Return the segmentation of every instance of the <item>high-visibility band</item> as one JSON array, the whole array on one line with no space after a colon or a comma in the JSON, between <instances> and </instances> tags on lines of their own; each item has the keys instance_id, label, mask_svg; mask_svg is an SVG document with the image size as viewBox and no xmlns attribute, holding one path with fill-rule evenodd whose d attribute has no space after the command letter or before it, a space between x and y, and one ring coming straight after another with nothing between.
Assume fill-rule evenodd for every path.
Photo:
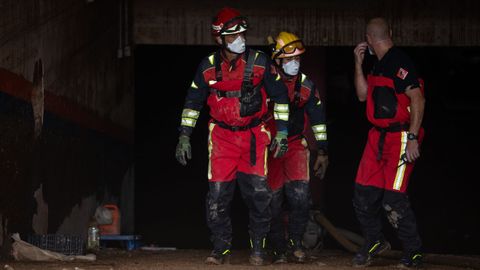
<instances>
[{"instance_id":1,"label":"high-visibility band","mask_svg":"<svg viewBox=\"0 0 480 270\"><path fill-rule=\"evenodd\" d=\"M315 137L317 141L323 141L327 140L327 133L317 133L316 135L315 133Z\"/></svg>"},{"instance_id":2,"label":"high-visibility band","mask_svg":"<svg viewBox=\"0 0 480 270\"><path fill-rule=\"evenodd\" d=\"M192 81L191 88L198 89L198 86L194 83L196 82Z\"/></svg>"},{"instance_id":3,"label":"high-visibility band","mask_svg":"<svg viewBox=\"0 0 480 270\"><path fill-rule=\"evenodd\" d=\"M200 112L192 109L183 109L182 116L183 118L187 118L198 119Z\"/></svg>"},{"instance_id":4,"label":"high-visibility band","mask_svg":"<svg viewBox=\"0 0 480 270\"><path fill-rule=\"evenodd\" d=\"M405 154L406 150L407 138L407 132L402 130L401 135L401 145L400 149L401 149L398 163L397 170L393 186L394 191L395 190L401 190L401 189L405 174L406 166L405 162L402 159L402 155Z\"/></svg>"},{"instance_id":5,"label":"high-visibility band","mask_svg":"<svg viewBox=\"0 0 480 270\"><path fill-rule=\"evenodd\" d=\"M212 167L211 169L212 163L211 157L212 155L213 145L212 134L213 130L216 125L214 123L210 123L209 126L208 145L208 161L209 159L208 166L208 178L209 180L212 179Z\"/></svg>"},{"instance_id":6,"label":"high-visibility band","mask_svg":"<svg viewBox=\"0 0 480 270\"><path fill-rule=\"evenodd\" d=\"M301 75L302 75L301 80L302 84L304 82L307 77L307 76L302 73Z\"/></svg>"},{"instance_id":7,"label":"high-visibility band","mask_svg":"<svg viewBox=\"0 0 480 270\"><path fill-rule=\"evenodd\" d=\"M313 132L315 133L326 132L326 125L324 124L320 124L318 125L312 126Z\"/></svg>"},{"instance_id":8,"label":"high-visibility band","mask_svg":"<svg viewBox=\"0 0 480 270\"><path fill-rule=\"evenodd\" d=\"M275 79L277 81L278 81L282 78L281 77L278 73L277 76Z\"/></svg>"},{"instance_id":9,"label":"high-visibility band","mask_svg":"<svg viewBox=\"0 0 480 270\"><path fill-rule=\"evenodd\" d=\"M211 65L215 64L214 63L214 55L213 54L208 57L208 58Z\"/></svg>"},{"instance_id":10,"label":"high-visibility band","mask_svg":"<svg viewBox=\"0 0 480 270\"><path fill-rule=\"evenodd\" d=\"M195 127L196 121L195 119L187 118L182 118L181 121L181 125L184 126Z\"/></svg>"},{"instance_id":11,"label":"high-visibility band","mask_svg":"<svg viewBox=\"0 0 480 270\"><path fill-rule=\"evenodd\" d=\"M274 111L277 112L281 113L288 112L289 112L289 109L288 104L275 104L274 107Z\"/></svg>"},{"instance_id":12,"label":"high-visibility band","mask_svg":"<svg viewBox=\"0 0 480 270\"><path fill-rule=\"evenodd\" d=\"M274 118L277 120L281 120L288 121L289 115L288 113L284 113L274 112Z\"/></svg>"},{"instance_id":13,"label":"high-visibility band","mask_svg":"<svg viewBox=\"0 0 480 270\"><path fill-rule=\"evenodd\" d=\"M208 84L209 82L209 85L212 85L218 82L214 80L209 80Z\"/></svg>"},{"instance_id":14,"label":"high-visibility band","mask_svg":"<svg viewBox=\"0 0 480 270\"><path fill-rule=\"evenodd\" d=\"M316 105L318 106L322 103L321 100L319 100Z\"/></svg>"}]
</instances>

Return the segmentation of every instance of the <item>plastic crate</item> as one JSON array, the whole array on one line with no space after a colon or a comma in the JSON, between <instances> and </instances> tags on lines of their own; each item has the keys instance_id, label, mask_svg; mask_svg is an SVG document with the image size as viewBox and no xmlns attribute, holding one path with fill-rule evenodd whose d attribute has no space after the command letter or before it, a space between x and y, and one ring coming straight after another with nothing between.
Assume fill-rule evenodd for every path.
<instances>
[{"instance_id":1,"label":"plastic crate","mask_svg":"<svg viewBox=\"0 0 480 270\"><path fill-rule=\"evenodd\" d=\"M85 242L82 237L73 235L49 234L45 234L43 235L29 235L27 238L27 242L40 248L60 253L67 255L83 255L85 247Z\"/></svg>"}]
</instances>

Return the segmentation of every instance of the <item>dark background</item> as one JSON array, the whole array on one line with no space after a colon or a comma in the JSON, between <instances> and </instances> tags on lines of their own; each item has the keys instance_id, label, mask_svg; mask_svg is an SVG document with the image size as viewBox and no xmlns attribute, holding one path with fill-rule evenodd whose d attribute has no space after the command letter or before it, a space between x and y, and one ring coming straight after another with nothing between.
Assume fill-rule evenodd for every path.
<instances>
[{"instance_id":1,"label":"dark background","mask_svg":"<svg viewBox=\"0 0 480 270\"><path fill-rule=\"evenodd\" d=\"M140 45L135 52L136 109L135 148L136 176L136 231L149 243L180 248L210 248L209 234L205 221L205 197L207 190L207 131L208 111L204 109L192 136L193 158L185 168L176 162L174 155L178 134L178 127L186 91L190 84L200 60L216 48L208 46L176 46ZM453 48L425 47L421 48L402 48L411 56L425 81L427 103L423 125L426 131L421 157L417 164L411 179L408 191L427 253L480 254L480 213L478 196L480 137L476 132L480 110L479 98L480 48ZM326 87L325 98L327 110L330 151L330 165L323 183L321 208L335 225L359 233L359 227L354 215L351 203L354 179L369 127L365 114L365 104L357 101L353 86L353 47L326 47L325 52ZM248 215L241 198L237 192L232 207L234 248L246 248L248 241L247 229ZM386 224L386 235L396 249L400 248L391 228ZM327 248L338 248L337 244L327 238Z\"/></svg>"}]
</instances>

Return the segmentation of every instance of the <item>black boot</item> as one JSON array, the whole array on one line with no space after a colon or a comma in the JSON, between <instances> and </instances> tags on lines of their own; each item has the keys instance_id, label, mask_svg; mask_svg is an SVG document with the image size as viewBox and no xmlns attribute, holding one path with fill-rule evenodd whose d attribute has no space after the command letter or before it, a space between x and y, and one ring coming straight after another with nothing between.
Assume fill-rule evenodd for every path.
<instances>
[{"instance_id":1,"label":"black boot","mask_svg":"<svg viewBox=\"0 0 480 270\"><path fill-rule=\"evenodd\" d=\"M291 239L289 240L291 253L294 260L296 262L302 263L306 261L306 254L301 240L295 239Z\"/></svg>"},{"instance_id":2,"label":"black boot","mask_svg":"<svg viewBox=\"0 0 480 270\"><path fill-rule=\"evenodd\" d=\"M265 260L266 255L265 248L265 238L252 238L251 240L250 238L251 250L251 254L249 260L250 264L257 266L265 265L266 263L266 258Z\"/></svg>"},{"instance_id":3,"label":"black boot","mask_svg":"<svg viewBox=\"0 0 480 270\"><path fill-rule=\"evenodd\" d=\"M212 250L211 254L206 258L205 263L205 264L214 265L229 264L230 258L231 253L229 249L222 251L216 250Z\"/></svg>"}]
</instances>

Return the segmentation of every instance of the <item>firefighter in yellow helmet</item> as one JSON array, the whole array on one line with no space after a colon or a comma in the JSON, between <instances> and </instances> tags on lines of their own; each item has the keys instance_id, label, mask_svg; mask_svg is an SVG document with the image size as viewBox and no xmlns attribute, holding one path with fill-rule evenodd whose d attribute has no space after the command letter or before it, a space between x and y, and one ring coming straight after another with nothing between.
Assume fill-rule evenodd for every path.
<instances>
[{"instance_id":1,"label":"firefighter in yellow helmet","mask_svg":"<svg viewBox=\"0 0 480 270\"><path fill-rule=\"evenodd\" d=\"M302 262L306 260L306 255L302 244L302 240L309 217L310 203L309 176L309 161L310 153L304 135L307 120L309 123L315 136L318 152L313 171L318 177L323 178L328 165L326 120L323 103L320 99L318 91L312 81L304 74L300 72L301 57L306 51L302 40L292 33L280 32L276 38L268 37L272 52L274 63L272 68L288 89L289 102L288 150L282 158L268 158L268 183L273 193L273 197L271 205L272 215L271 231L269 237L273 250L274 256L273 263L287 263L287 251L291 252L293 260L297 262ZM282 206L284 199L288 205L288 238L286 238L282 214L283 212ZM275 134L275 126L272 121L268 126L271 132Z\"/></svg>"}]
</instances>

